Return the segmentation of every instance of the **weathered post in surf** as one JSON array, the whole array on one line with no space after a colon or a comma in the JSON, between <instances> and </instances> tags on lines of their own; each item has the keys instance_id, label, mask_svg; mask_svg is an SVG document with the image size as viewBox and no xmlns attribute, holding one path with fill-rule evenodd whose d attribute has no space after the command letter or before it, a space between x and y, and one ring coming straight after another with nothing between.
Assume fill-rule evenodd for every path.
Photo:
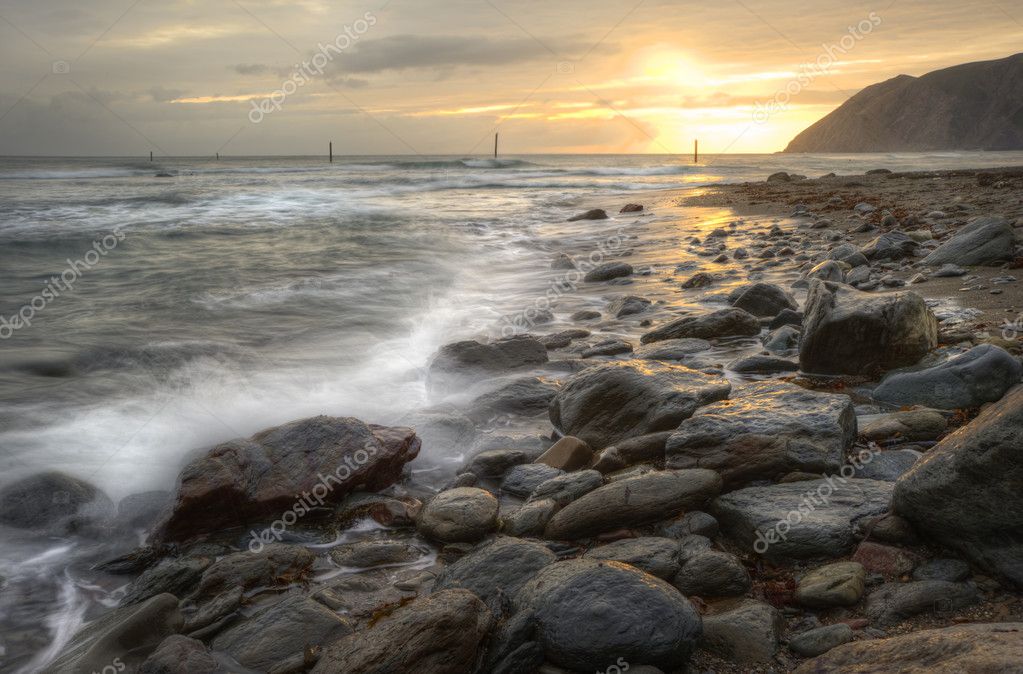
<instances>
[{"instance_id":1,"label":"weathered post in surf","mask_svg":"<svg viewBox=\"0 0 1023 674\"><path fill-rule=\"evenodd\" d=\"M329 162L332 163L333 161L332 142L329 142Z\"/></svg>"},{"instance_id":2,"label":"weathered post in surf","mask_svg":"<svg viewBox=\"0 0 1023 674\"><path fill-rule=\"evenodd\" d=\"M153 161L153 153L151 150L149 154L151 156L149 157L151 162Z\"/></svg>"},{"instance_id":3,"label":"weathered post in surf","mask_svg":"<svg viewBox=\"0 0 1023 674\"><path fill-rule=\"evenodd\" d=\"M694 141L694 163L698 163L698 139Z\"/></svg>"},{"instance_id":4,"label":"weathered post in surf","mask_svg":"<svg viewBox=\"0 0 1023 674\"><path fill-rule=\"evenodd\" d=\"M494 158L497 159L498 155L498 138L499 134L495 133L494 154Z\"/></svg>"}]
</instances>

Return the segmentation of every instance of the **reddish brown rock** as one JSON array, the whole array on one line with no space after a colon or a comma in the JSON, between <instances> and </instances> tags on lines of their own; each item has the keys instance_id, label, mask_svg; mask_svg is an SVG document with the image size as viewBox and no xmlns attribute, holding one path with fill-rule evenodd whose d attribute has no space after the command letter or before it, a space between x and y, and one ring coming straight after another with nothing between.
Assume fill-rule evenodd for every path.
<instances>
[{"instance_id":1,"label":"reddish brown rock","mask_svg":"<svg viewBox=\"0 0 1023 674\"><path fill-rule=\"evenodd\" d=\"M355 418L319 416L268 429L248 439L233 440L216 447L191 463L181 472L175 504L158 529L156 539L164 541L184 540L197 535L262 521L281 519L286 524L292 524L314 507L339 503L349 493L359 490L376 491L393 484L399 477L405 464L417 456L421 444L413 429L368 425Z\"/></svg>"},{"instance_id":2,"label":"reddish brown rock","mask_svg":"<svg viewBox=\"0 0 1023 674\"><path fill-rule=\"evenodd\" d=\"M587 443L573 436L565 436L559 440L542 455L534 463L540 463L566 471L573 471L588 466L592 460L593 451Z\"/></svg>"},{"instance_id":3,"label":"reddish brown rock","mask_svg":"<svg viewBox=\"0 0 1023 674\"><path fill-rule=\"evenodd\" d=\"M852 559L862 565L867 572L881 574L889 578L893 578L910 573L919 561L919 557L911 552L897 547L866 541L859 545Z\"/></svg>"}]
</instances>

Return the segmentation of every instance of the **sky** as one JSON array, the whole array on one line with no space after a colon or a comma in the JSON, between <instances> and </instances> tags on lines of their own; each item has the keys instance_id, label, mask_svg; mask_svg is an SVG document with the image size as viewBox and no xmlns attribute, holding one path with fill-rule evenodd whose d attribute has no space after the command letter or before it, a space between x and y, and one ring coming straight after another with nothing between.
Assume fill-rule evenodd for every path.
<instances>
[{"instance_id":1,"label":"sky","mask_svg":"<svg viewBox=\"0 0 1023 674\"><path fill-rule=\"evenodd\" d=\"M502 153L690 153L697 138L703 153L778 152L798 133L864 87L900 74L918 75L958 63L1004 57L1019 51L1023 40L1023 6L1014 0L784 0L378 0L371 2L299 0L0 0L0 155L167 156L322 154L332 140L335 154L485 154L492 151L494 132L500 132Z\"/></svg>"}]
</instances>

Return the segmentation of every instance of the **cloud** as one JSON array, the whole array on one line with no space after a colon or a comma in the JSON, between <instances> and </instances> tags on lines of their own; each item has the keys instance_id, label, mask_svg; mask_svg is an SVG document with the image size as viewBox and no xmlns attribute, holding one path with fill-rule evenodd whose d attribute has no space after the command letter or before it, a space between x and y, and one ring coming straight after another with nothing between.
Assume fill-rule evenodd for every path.
<instances>
[{"instance_id":1,"label":"cloud","mask_svg":"<svg viewBox=\"0 0 1023 674\"><path fill-rule=\"evenodd\" d=\"M575 40L540 40L551 47L553 53L531 38L494 39L479 37L414 35L406 34L361 42L339 58L339 70L346 73L372 74L392 70L430 69L503 66L547 60L553 62L570 59L569 54L582 54L590 45Z\"/></svg>"},{"instance_id":2,"label":"cloud","mask_svg":"<svg viewBox=\"0 0 1023 674\"><path fill-rule=\"evenodd\" d=\"M150 95L153 101L160 103L169 102L183 97L188 91L177 89L168 89L161 86L156 86L147 90L146 93Z\"/></svg>"},{"instance_id":3,"label":"cloud","mask_svg":"<svg viewBox=\"0 0 1023 674\"><path fill-rule=\"evenodd\" d=\"M237 73L243 75L262 75L271 72L271 67L264 64L237 64L231 68Z\"/></svg>"}]
</instances>

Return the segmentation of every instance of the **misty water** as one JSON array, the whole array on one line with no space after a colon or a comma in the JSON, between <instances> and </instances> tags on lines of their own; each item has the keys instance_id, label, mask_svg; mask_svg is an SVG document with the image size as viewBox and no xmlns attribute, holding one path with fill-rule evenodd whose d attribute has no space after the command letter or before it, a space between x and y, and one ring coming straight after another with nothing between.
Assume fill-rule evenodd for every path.
<instances>
[{"instance_id":1,"label":"misty water","mask_svg":"<svg viewBox=\"0 0 1023 674\"><path fill-rule=\"evenodd\" d=\"M551 283L550 261L559 251L589 252L624 228L638 252L634 264L697 266L674 241L735 218L725 210L673 207L678 192L725 181L761 180L778 169L814 176L884 167L895 171L1022 164L1023 153L935 153L882 155L729 155L700 158L657 156L529 156L497 160L421 157L265 158L221 159L0 159L0 486L42 470L60 470L95 484L116 502L129 494L172 487L183 462L194 451L291 420L318 414L355 416L374 423L397 424L438 401L426 381L426 366L439 345L459 339L501 334L510 316L529 308ZM0 528L0 653L19 656L1 671L34 671L47 661L89 614L115 604L126 580L98 577L88 566L112 547L139 543L143 532L124 532L125 541L92 541ZM616 210L629 200L656 207L641 218L566 223L567 216L591 207ZM427 473L457 466L465 448L426 444L413 468ZM676 303L687 301L658 278L639 278L627 292ZM551 332L571 309L604 307L607 288L566 298Z\"/></svg>"}]
</instances>

